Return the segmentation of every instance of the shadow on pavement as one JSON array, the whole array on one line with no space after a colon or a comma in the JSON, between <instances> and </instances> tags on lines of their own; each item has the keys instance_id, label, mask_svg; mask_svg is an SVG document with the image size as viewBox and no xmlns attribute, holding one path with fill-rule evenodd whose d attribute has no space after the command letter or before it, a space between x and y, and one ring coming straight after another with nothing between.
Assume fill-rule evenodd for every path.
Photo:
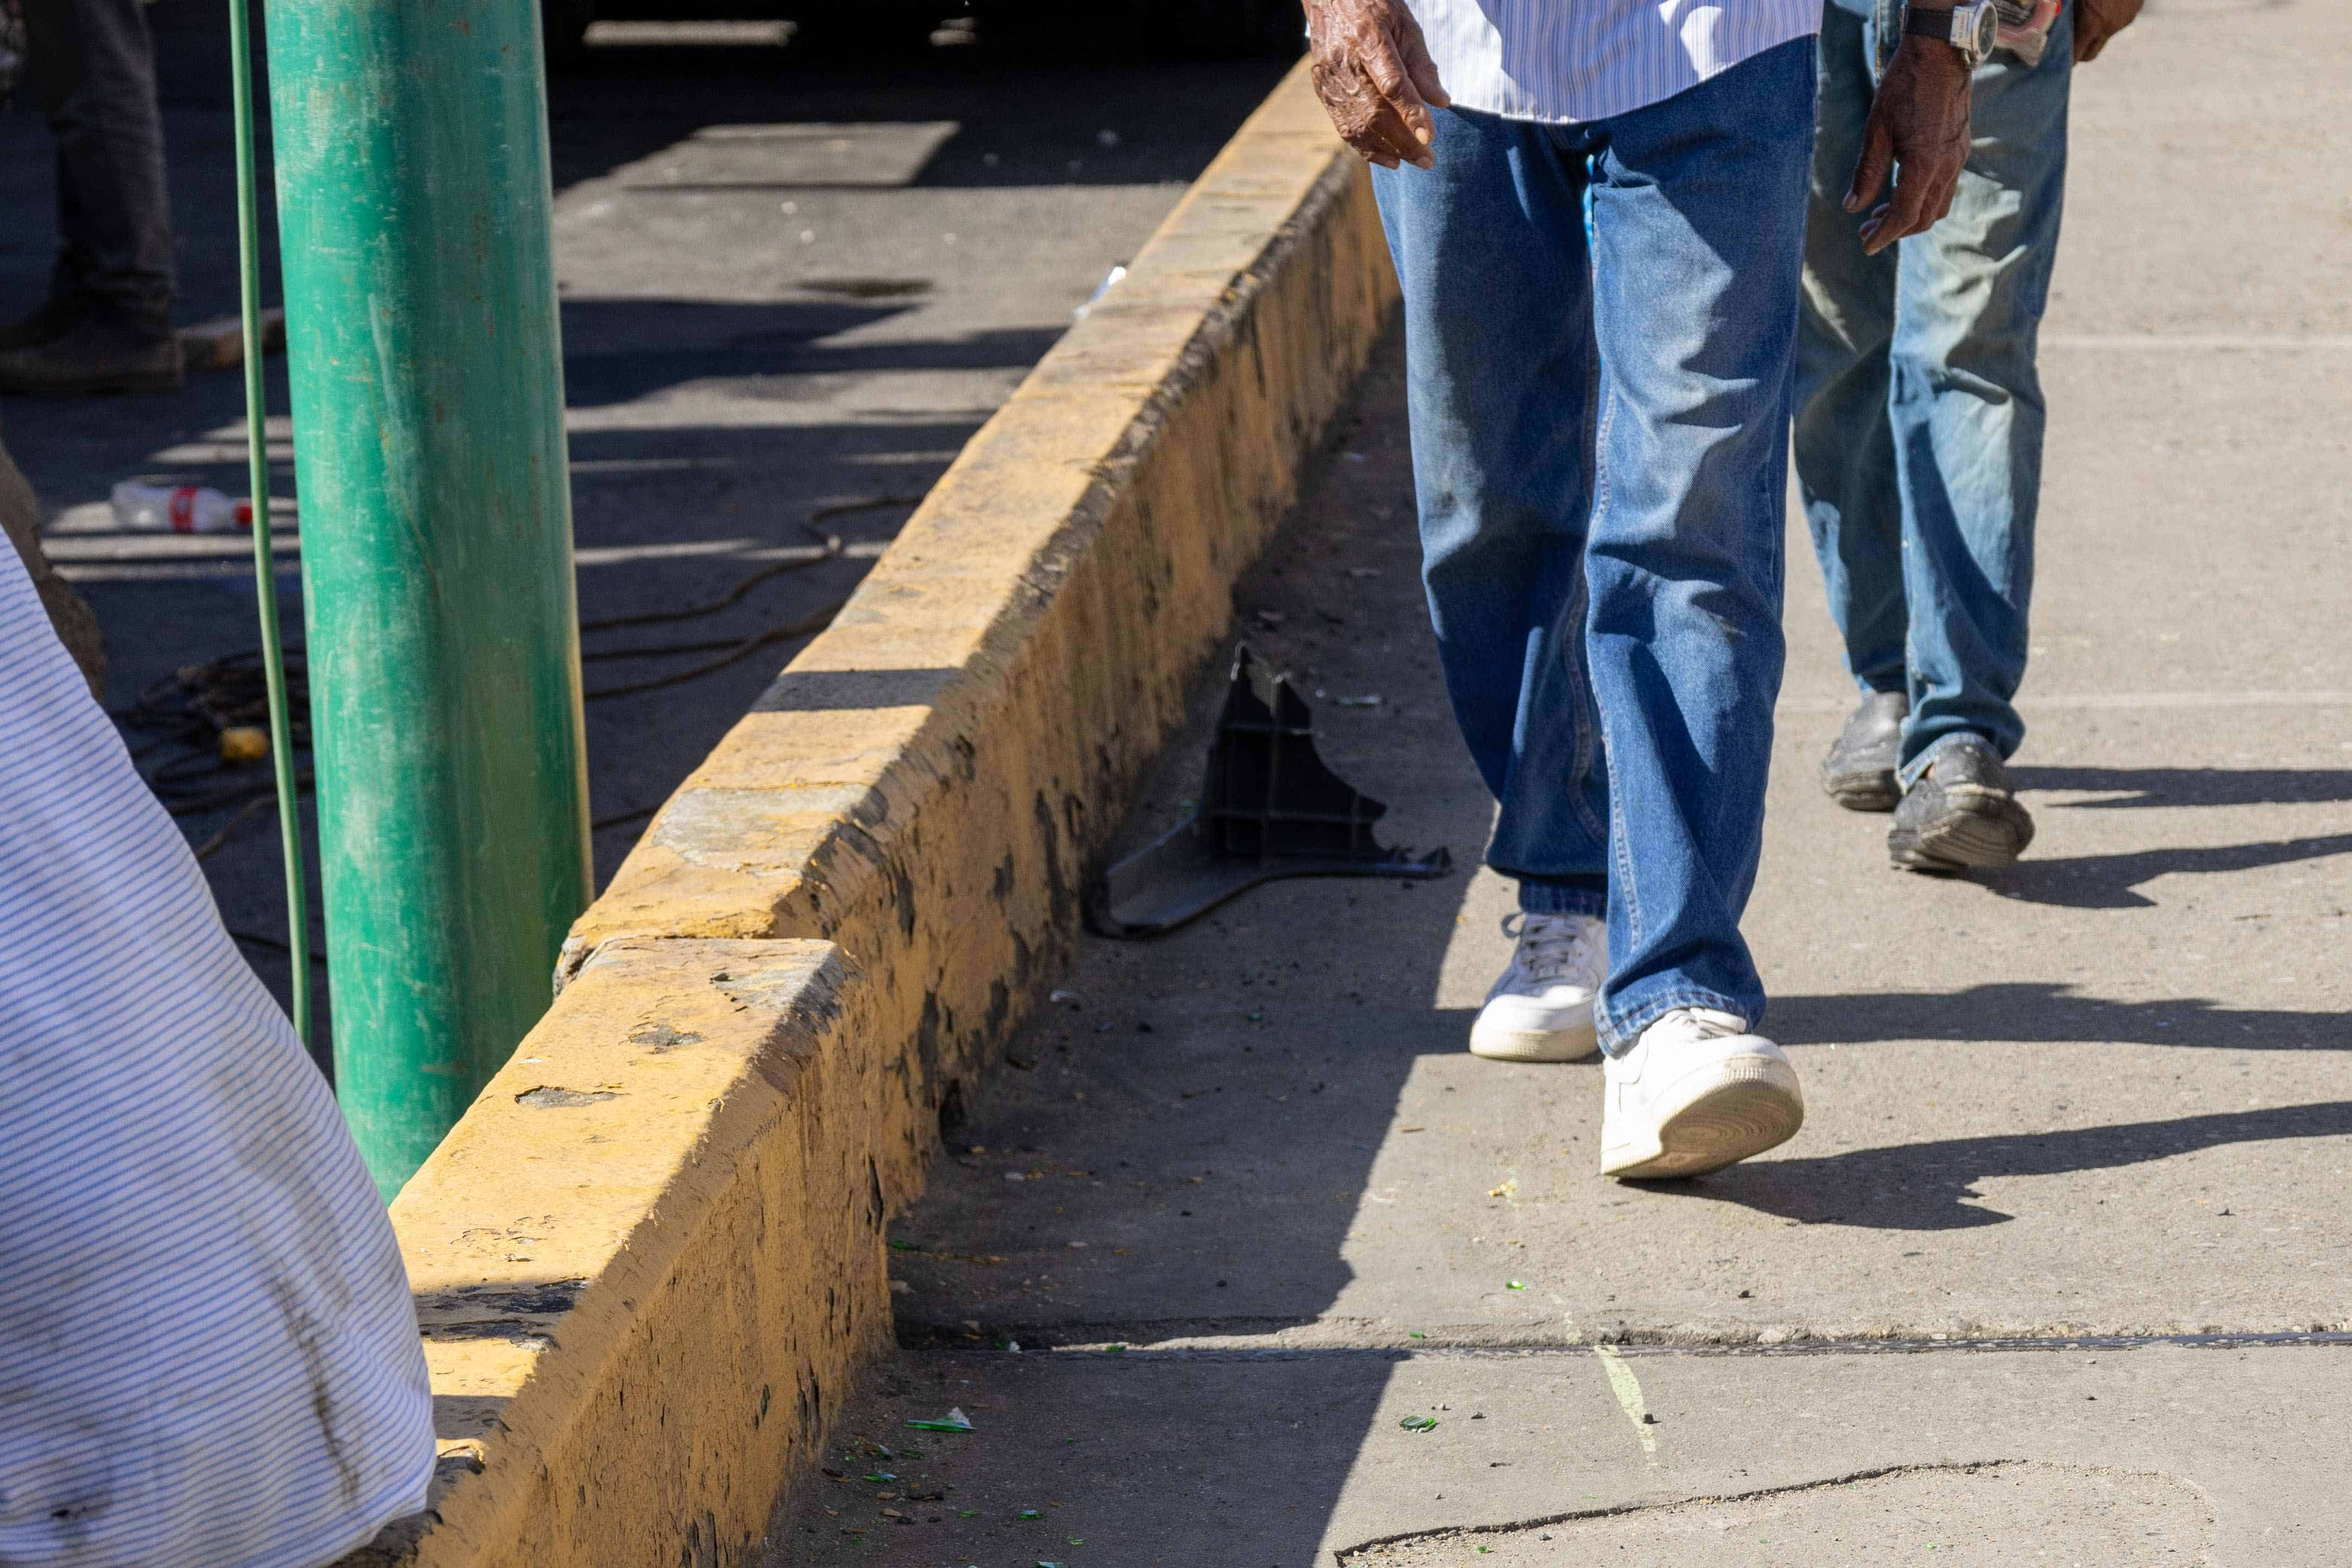
<instances>
[{"instance_id":1,"label":"shadow on pavement","mask_svg":"<svg viewBox=\"0 0 2352 1568\"><path fill-rule=\"evenodd\" d=\"M1461 1058L1465 1012L1434 1005L1467 885L1461 875L1430 885L1376 879L1292 881L1262 888L1164 937L1139 943L1084 938L1073 970L1044 1010L1015 1036L889 1244L901 1354L866 1382L827 1450L831 1474L806 1479L777 1513L766 1562L1243 1563L1311 1563L1389 1389L1399 1352L1356 1352L1307 1362L1192 1352L1124 1355L1123 1347L1328 1324L1357 1277L1350 1240L1387 1223L1398 1144L1442 1156L1457 1095L1427 1064ZM1360 392L1382 436L1309 476L1303 511L1237 593L1254 653L1295 675L1315 710L1320 752L1344 777L1394 807L1382 837L1475 862L1492 808L1456 737L1423 626L1406 454L1389 430L1402 391L1392 347ZM1199 787L1205 746L1230 671L1232 638L1194 685L1190 728L1163 752L1123 838L1175 816ZM1193 1437L1139 1468L1122 1433L1163 1431L1175 1410ZM971 1437L916 1434L903 1424L963 1408L978 1430ZM1565 1093L1583 1079L1530 1075L1529 1093ZM1339 707L1333 696L1380 691L1379 706ZM1398 644L1339 624L1396 627Z\"/></svg>"},{"instance_id":2,"label":"shadow on pavement","mask_svg":"<svg viewBox=\"0 0 2352 1568\"><path fill-rule=\"evenodd\" d=\"M2137 890L2144 885L2174 874L2214 875L2245 871L2352 853L2352 834L2337 834L2232 846L2163 848L2125 853L2049 859L2027 858L2011 867L1977 874L1975 879L1997 893L2028 902L2083 910L2149 908L2158 901Z\"/></svg>"},{"instance_id":3,"label":"shadow on pavement","mask_svg":"<svg viewBox=\"0 0 2352 1568\"><path fill-rule=\"evenodd\" d=\"M2054 809L2162 806L2171 807L2352 802L2352 769L2252 769L2112 768L2080 766L2024 766L2011 770L2011 784L2017 790L2095 793L2110 798L2044 803Z\"/></svg>"},{"instance_id":4,"label":"shadow on pavement","mask_svg":"<svg viewBox=\"0 0 2352 1568\"><path fill-rule=\"evenodd\" d=\"M2352 1135L2352 1101L2338 1100L2132 1123L1936 1141L1805 1158L1768 1160L1735 1166L1697 1181L1645 1184L1644 1191L1735 1204L1801 1223L1901 1230L1949 1230L2001 1224L2016 1216L1975 1205L1977 1182L1997 1178L2053 1175L2126 1166L2227 1145L2284 1139Z\"/></svg>"},{"instance_id":5,"label":"shadow on pavement","mask_svg":"<svg viewBox=\"0 0 2352 1568\"><path fill-rule=\"evenodd\" d=\"M899 314L902 310L814 301L746 303L635 299L565 300L563 313L566 405L574 410L628 404L693 383L713 391L804 404L822 404L836 390L831 384L783 380L854 374L1026 368L1059 341L1064 327L985 329L954 337L836 342L829 341Z\"/></svg>"},{"instance_id":6,"label":"shadow on pavement","mask_svg":"<svg viewBox=\"0 0 2352 1568\"><path fill-rule=\"evenodd\" d=\"M1769 1004L1769 1032L1784 1045L1954 1040L2100 1044L2116 1042L2243 1050L2352 1050L2352 1023L2340 1014L2233 1008L2195 996L2129 1003L2078 994L2072 985L2042 982L1986 983L1959 992L1775 995Z\"/></svg>"}]
</instances>

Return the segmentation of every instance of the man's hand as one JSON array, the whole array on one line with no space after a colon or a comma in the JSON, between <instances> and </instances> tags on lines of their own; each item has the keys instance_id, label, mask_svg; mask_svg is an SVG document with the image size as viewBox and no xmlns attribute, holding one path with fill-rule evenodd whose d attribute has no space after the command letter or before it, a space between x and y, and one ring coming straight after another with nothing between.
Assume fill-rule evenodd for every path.
<instances>
[{"instance_id":1,"label":"man's hand","mask_svg":"<svg viewBox=\"0 0 2352 1568\"><path fill-rule=\"evenodd\" d=\"M2110 39L2138 17L2144 0L2078 0L2074 26L2073 55L2076 64L2095 59Z\"/></svg>"},{"instance_id":2,"label":"man's hand","mask_svg":"<svg viewBox=\"0 0 2352 1568\"><path fill-rule=\"evenodd\" d=\"M1340 136L1368 161L1391 170L1403 161L1428 169L1433 161L1428 148L1434 131L1429 109L1449 104L1418 26L1402 0L1307 0L1314 86Z\"/></svg>"},{"instance_id":3,"label":"man's hand","mask_svg":"<svg viewBox=\"0 0 2352 1568\"><path fill-rule=\"evenodd\" d=\"M1906 34L1880 83L1866 121L1862 153L1843 207L1857 214L1877 198L1892 174L1895 183L1889 200L1876 207L1860 229L1866 254L1875 254L1903 237L1927 230L1948 212L1969 148L1970 74L1958 48L1934 38Z\"/></svg>"}]
</instances>

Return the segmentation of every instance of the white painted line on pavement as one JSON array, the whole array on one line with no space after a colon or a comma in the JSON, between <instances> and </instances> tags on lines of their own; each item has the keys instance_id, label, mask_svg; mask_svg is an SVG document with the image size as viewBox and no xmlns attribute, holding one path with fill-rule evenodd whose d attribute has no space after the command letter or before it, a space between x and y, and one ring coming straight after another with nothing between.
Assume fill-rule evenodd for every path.
<instances>
[{"instance_id":1,"label":"white painted line on pavement","mask_svg":"<svg viewBox=\"0 0 2352 1568\"><path fill-rule=\"evenodd\" d=\"M1634 1373L1612 1346L1596 1345L1593 1352L1605 1368L1614 1395L1633 1426L1647 1459L1654 1467L1659 1464L1656 1438L1647 1412L1643 1394Z\"/></svg>"}]
</instances>

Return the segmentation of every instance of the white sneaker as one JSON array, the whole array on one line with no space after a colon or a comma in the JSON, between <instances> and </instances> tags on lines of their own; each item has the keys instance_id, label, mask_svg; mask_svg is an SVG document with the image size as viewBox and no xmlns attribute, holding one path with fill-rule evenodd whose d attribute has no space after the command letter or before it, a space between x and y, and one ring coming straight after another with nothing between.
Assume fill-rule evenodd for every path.
<instances>
[{"instance_id":1,"label":"white sneaker","mask_svg":"<svg viewBox=\"0 0 2352 1568\"><path fill-rule=\"evenodd\" d=\"M1588 915L1527 913L1517 916L1517 944L1510 964L1494 984L1470 1034L1469 1049L1480 1058L1517 1062L1566 1062L1590 1056L1598 1048L1591 1005L1607 971L1606 922ZM1512 920L1505 921L1504 931L1513 933Z\"/></svg>"},{"instance_id":2,"label":"white sneaker","mask_svg":"<svg viewBox=\"0 0 2352 1568\"><path fill-rule=\"evenodd\" d=\"M1711 1009L1685 1008L1669 1012L1649 1026L1626 1054L1606 1060L1601 1173L1621 1178L1661 1179L1703 1174L1770 1149L1792 1137L1803 1123L1803 1098L1792 1065L1775 1043L1746 1031L1743 1019Z\"/></svg>"}]
</instances>

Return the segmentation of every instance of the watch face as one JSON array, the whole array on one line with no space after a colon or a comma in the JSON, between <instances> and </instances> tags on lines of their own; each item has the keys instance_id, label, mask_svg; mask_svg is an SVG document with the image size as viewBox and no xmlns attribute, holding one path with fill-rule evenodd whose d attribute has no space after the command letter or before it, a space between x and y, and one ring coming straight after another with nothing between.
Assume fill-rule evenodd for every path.
<instances>
[{"instance_id":1,"label":"watch face","mask_svg":"<svg viewBox=\"0 0 2352 1568\"><path fill-rule=\"evenodd\" d=\"M1969 7L1971 40L1969 48L1974 58L1980 59L1990 55L1996 45L2000 17L1994 4L1985 3Z\"/></svg>"}]
</instances>

